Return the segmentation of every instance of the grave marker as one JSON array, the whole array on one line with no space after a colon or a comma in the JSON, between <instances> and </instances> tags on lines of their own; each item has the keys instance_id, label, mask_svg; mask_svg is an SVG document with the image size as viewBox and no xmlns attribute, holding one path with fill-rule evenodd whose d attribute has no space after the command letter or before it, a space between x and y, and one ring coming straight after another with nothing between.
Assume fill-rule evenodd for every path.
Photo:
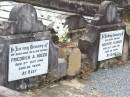
<instances>
[{"instance_id":1,"label":"grave marker","mask_svg":"<svg viewBox=\"0 0 130 97\"><path fill-rule=\"evenodd\" d=\"M100 35L99 46L98 57L98 61L102 61L108 59L120 56L122 56L122 52L124 39L124 35L125 31L123 30L114 30L116 31L101 32Z\"/></svg>"},{"instance_id":2,"label":"grave marker","mask_svg":"<svg viewBox=\"0 0 130 97\"><path fill-rule=\"evenodd\" d=\"M46 79L48 72L52 72L53 69L58 69L56 68L52 68L52 67L56 67L58 63L57 52L58 52L56 47L51 39L50 31L46 31L45 27L42 22L42 21L38 19L37 15L36 10L32 5L28 4L15 4L15 7L11 6L12 10L8 12L9 16L6 20L0 20L0 25L1 23L0 30L0 65L0 85L1 85L14 89L20 90L39 86L39 82L41 82ZM10 10L10 6L9 9Z\"/></svg>"},{"instance_id":3,"label":"grave marker","mask_svg":"<svg viewBox=\"0 0 130 97\"><path fill-rule=\"evenodd\" d=\"M123 57L121 58L124 62L128 61L128 57L129 53L128 48L128 40L129 42L128 36L126 32L126 26L121 19L120 14L120 10L119 12L118 8L114 2L110 1L103 1L99 7L98 11L97 11L93 17L93 21L92 19L91 22L86 25L86 29L87 29L86 33L79 39L79 43L78 44L80 49L82 53L86 54L88 57L88 63L92 68L92 69L96 70L98 66L97 65L98 63L99 65L101 61L103 61L117 57Z\"/></svg>"},{"instance_id":4,"label":"grave marker","mask_svg":"<svg viewBox=\"0 0 130 97\"><path fill-rule=\"evenodd\" d=\"M26 43L12 44L9 46L9 62L8 77L8 81L12 81L26 78L34 76L43 75L41 74L46 74L48 71L48 61L49 45L49 40L43 40L43 41L27 42Z\"/></svg>"}]
</instances>

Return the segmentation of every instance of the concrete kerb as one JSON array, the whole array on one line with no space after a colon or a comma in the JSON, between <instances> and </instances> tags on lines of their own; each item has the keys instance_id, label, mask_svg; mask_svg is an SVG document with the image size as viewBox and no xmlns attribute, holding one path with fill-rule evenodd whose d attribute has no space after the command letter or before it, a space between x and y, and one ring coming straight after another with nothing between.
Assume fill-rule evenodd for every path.
<instances>
[{"instance_id":1,"label":"concrete kerb","mask_svg":"<svg viewBox=\"0 0 130 97\"><path fill-rule=\"evenodd\" d=\"M0 97L32 97L25 94L20 93L16 91L10 89L2 86L0 86Z\"/></svg>"}]
</instances>

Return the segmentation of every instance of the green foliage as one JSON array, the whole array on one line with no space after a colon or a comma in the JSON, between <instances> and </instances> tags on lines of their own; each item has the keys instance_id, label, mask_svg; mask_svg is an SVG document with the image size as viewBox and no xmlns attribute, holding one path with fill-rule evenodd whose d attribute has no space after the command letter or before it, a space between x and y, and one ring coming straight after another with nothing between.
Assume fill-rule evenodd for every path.
<instances>
[{"instance_id":1,"label":"green foliage","mask_svg":"<svg viewBox=\"0 0 130 97\"><path fill-rule=\"evenodd\" d=\"M130 26L127 27L127 32L130 37Z\"/></svg>"}]
</instances>

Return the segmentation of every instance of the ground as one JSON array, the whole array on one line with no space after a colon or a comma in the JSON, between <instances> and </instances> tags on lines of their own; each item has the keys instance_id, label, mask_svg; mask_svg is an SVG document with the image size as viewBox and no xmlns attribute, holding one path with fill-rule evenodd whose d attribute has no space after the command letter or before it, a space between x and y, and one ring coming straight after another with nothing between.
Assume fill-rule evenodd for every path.
<instances>
[{"instance_id":1,"label":"ground","mask_svg":"<svg viewBox=\"0 0 130 97\"><path fill-rule=\"evenodd\" d=\"M48 87L45 87L38 89L33 90L26 92L28 94L37 97L130 97L130 64L126 64L128 65L125 65L108 69L101 69L97 71L92 73L89 77L85 77L87 78L81 80L81 79L76 78L72 80L69 80L61 81Z\"/></svg>"}]
</instances>

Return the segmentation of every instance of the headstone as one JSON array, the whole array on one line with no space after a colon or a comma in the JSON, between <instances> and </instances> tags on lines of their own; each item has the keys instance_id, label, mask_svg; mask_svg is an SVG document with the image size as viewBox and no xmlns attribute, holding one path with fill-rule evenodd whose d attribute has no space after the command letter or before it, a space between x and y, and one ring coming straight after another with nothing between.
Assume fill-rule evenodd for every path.
<instances>
[{"instance_id":1,"label":"headstone","mask_svg":"<svg viewBox=\"0 0 130 97\"><path fill-rule=\"evenodd\" d=\"M44 27L41 20L40 22L37 18L37 14L36 10L32 5L28 4L20 4L20 5L13 7L10 13L9 21L16 21L17 23L16 28L13 34L19 33L23 32L21 33L28 33L26 32L30 33L28 32L34 33L32 32L36 32L40 31L38 32L45 30L43 29Z\"/></svg>"},{"instance_id":2,"label":"headstone","mask_svg":"<svg viewBox=\"0 0 130 97\"><path fill-rule=\"evenodd\" d=\"M118 12L117 7L116 7L114 2L110 1L105 1L103 2L102 2L99 8L99 14L101 14L103 19L105 23L112 23L117 22L118 16Z\"/></svg>"},{"instance_id":3,"label":"headstone","mask_svg":"<svg viewBox=\"0 0 130 97\"><path fill-rule=\"evenodd\" d=\"M127 60L128 62L128 53L129 55L128 46L128 36L126 32L126 27L122 21L119 15L118 10L118 9L115 3L111 1L103 1L99 7L99 10L96 15L95 13L94 19L90 22L92 23L86 25L86 29L88 29L84 34L79 40L79 44L78 44L80 49L82 53L86 54L88 57L88 63L91 67L91 68L95 70L99 67L98 66L97 64L100 64L101 61L106 61L104 60L111 59L117 57L121 57L122 55L122 60L126 62Z\"/></svg>"},{"instance_id":4,"label":"headstone","mask_svg":"<svg viewBox=\"0 0 130 97\"><path fill-rule=\"evenodd\" d=\"M58 56L57 52L58 52L57 48L52 41L51 38L50 32L47 31L45 32L44 26L42 22L37 18L37 14L35 9L32 5L28 4L22 4L15 6L12 10L10 14L9 21L6 21L2 22L3 29L1 26L0 41L0 46L1 50L0 55L1 53L0 60L0 64L1 62L0 69L0 84L10 88L19 90L24 89L30 88L34 86L39 86L39 82L44 80L42 79L46 77L46 76L48 72L52 71L57 69L58 61Z\"/></svg>"}]
</instances>

